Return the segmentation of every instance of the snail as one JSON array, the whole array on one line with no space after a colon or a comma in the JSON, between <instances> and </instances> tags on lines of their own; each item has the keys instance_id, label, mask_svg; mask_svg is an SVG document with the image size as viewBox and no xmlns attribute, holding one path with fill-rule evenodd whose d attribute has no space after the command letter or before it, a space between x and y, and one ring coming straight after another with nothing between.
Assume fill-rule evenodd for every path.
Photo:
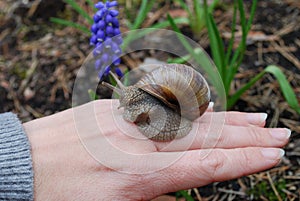
<instances>
[{"instance_id":1,"label":"snail","mask_svg":"<svg viewBox=\"0 0 300 201\"><path fill-rule=\"evenodd\" d=\"M155 141L168 141L185 136L189 133L192 127L192 122L203 114L207 109L210 99L210 91L207 83L201 74L189 66L181 64L164 64L155 69L143 77L135 84L131 86L124 86L112 72L111 74L117 82L117 88L103 81L102 84L112 89L118 94L120 98L119 100L120 104L119 108L124 107L123 118L127 121L131 122L137 125L142 134L148 138Z\"/></svg>"}]
</instances>

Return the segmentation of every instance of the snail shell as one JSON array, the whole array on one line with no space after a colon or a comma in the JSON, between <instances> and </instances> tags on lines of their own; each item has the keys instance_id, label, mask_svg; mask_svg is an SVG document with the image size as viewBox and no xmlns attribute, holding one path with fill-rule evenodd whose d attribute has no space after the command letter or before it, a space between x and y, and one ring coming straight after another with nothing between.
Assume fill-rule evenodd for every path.
<instances>
[{"instance_id":1,"label":"snail shell","mask_svg":"<svg viewBox=\"0 0 300 201\"><path fill-rule=\"evenodd\" d=\"M191 120L194 120L199 117L204 113L208 106L210 99L210 93L208 85L206 81L201 74L192 68L186 65L178 64L171 64L167 65L164 65L156 69L143 77L137 84L138 87L143 90L157 98L163 102L169 107L180 113L181 111L181 115Z\"/></svg>"},{"instance_id":2,"label":"snail shell","mask_svg":"<svg viewBox=\"0 0 300 201\"><path fill-rule=\"evenodd\" d=\"M107 86L114 89L120 96L120 107L124 107L123 119L136 124L141 132L148 138L157 141L168 141L185 136L189 133L192 127L192 121L201 116L207 108L210 100L210 91L207 82L199 72L188 66L180 64L167 64L160 66L144 76L143 78L134 85L127 87L123 86L121 82L115 78L118 84L119 88L112 87L110 84L104 83Z\"/></svg>"}]
</instances>

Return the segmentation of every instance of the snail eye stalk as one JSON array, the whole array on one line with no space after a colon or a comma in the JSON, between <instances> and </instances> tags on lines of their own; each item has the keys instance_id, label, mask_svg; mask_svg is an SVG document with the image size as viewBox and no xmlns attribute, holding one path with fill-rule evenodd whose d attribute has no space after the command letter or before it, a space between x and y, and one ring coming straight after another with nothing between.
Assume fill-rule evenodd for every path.
<instances>
[{"instance_id":1,"label":"snail eye stalk","mask_svg":"<svg viewBox=\"0 0 300 201\"><path fill-rule=\"evenodd\" d=\"M120 96L122 95L122 91L125 87L122 82L118 79L116 75L110 71L109 73L113 78L116 82L118 87L112 85L106 82L102 82L101 84L105 86L110 89L111 89L115 92Z\"/></svg>"},{"instance_id":2,"label":"snail eye stalk","mask_svg":"<svg viewBox=\"0 0 300 201\"><path fill-rule=\"evenodd\" d=\"M122 92L122 89L118 88L117 87L110 84L106 82L102 82L101 84L110 89L117 93L117 94L121 96Z\"/></svg>"}]
</instances>

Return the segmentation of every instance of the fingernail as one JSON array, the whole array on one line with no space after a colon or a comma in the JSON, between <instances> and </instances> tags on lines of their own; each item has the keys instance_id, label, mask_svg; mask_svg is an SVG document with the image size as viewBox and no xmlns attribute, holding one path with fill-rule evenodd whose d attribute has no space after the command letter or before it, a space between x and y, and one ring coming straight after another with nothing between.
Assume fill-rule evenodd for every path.
<instances>
[{"instance_id":1,"label":"fingernail","mask_svg":"<svg viewBox=\"0 0 300 201\"><path fill-rule=\"evenodd\" d=\"M214 104L214 102L210 102L208 106L209 108L213 108Z\"/></svg>"},{"instance_id":2,"label":"fingernail","mask_svg":"<svg viewBox=\"0 0 300 201\"><path fill-rule=\"evenodd\" d=\"M249 115L248 113L246 117L248 122L249 123L255 125L259 125L264 123L267 118L268 115L265 113L249 113Z\"/></svg>"},{"instance_id":3,"label":"fingernail","mask_svg":"<svg viewBox=\"0 0 300 201\"><path fill-rule=\"evenodd\" d=\"M262 148L261 151L262 155L266 158L268 159L275 160L282 158L284 156L285 152L283 149L273 148Z\"/></svg>"},{"instance_id":4,"label":"fingernail","mask_svg":"<svg viewBox=\"0 0 300 201\"><path fill-rule=\"evenodd\" d=\"M272 137L279 140L284 140L288 139L291 135L291 130L286 128L282 129L275 128L273 129L272 129L269 131Z\"/></svg>"}]
</instances>

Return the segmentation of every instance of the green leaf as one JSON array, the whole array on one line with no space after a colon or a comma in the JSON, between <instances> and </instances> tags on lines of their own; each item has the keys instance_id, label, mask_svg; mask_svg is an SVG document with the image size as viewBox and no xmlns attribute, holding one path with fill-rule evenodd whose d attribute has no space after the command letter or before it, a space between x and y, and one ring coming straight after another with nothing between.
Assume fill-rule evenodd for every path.
<instances>
[{"instance_id":1,"label":"green leaf","mask_svg":"<svg viewBox=\"0 0 300 201\"><path fill-rule=\"evenodd\" d=\"M146 29L142 29L138 32L136 32L136 35L132 36L133 35L128 35L123 39L122 48L123 50L133 41L144 36L149 33L156 30L156 29L160 29L165 28L169 26L171 26L170 25L169 21L165 21L167 20L157 23ZM180 18L175 18L174 21L177 24L188 24L189 22L190 21L186 18L182 18L184 17Z\"/></svg>"},{"instance_id":2,"label":"green leaf","mask_svg":"<svg viewBox=\"0 0 300 201\"><path fill-rule=\"evenodd\" d=\"M98 95L95 93L96 92L91 89L89 89L88 92L89 96L91 101L99 99Z\"/></svg>"},{"instance_id":3,"label":"green leaf","mask_svg":"<svg viewBox=\"0 0 300 201\"><path fill-rule=\"evenodd\" d=\"M74 22L66 20L59 18L52 17L51 16L50 21L61 25L72 27L73 27L84 32L85 33L89 34L89 35L91 34L89 29L84 26Z\"/></svg>"},{"instance_id":4,"label":"green leaf","mask_svg":"<svg viewBox=\"0 0 300 201\"><path fill-rule=\"evenodd\" d=\"M159 22L155 24L148 28L158 29L165 28L169 26L170 26L170 22L168 20L164 20L164 21ZM178 17L180 18L175 18L173 19L175 24L187 24L189 23L189 19L184 17Z\"/></svg>"},{"instance_id":5,"label":"green leaf","mask_svg":"<svg viewBox=\"0 0 300 201\"><path fill-rule=\"evenodd\" d=\"M187 201L195 201L193 197L186 192L188 191L182 190L178 191L177 190L177 194L178 196L176 197L183 196L186 200Z\"/></svg>"},{"instance_id":6,"label":"green leaf","mask_svg":"<svg viewBox=\"0 0 300 201\"><path fill-rule=\"evenodd\" d=\"M93 24L93 20L86 11L85 11L73 0L63 0L68 4L77 12L89 22L89 24L93 25L91 24Z\"/></svg>"},{"instance_id":7,"label":"green leaf","mask_svg":"<svg viewBox=\"0 0 300 201\"><path fill-rule=\"evenodd\" d=\"M187 12L189 16L192 16L192 14L189 8L186 3L182 0L174 0L174 2L178 2L183 9Z\"/></svg>"},{"instance_id":8,"label":"green leaf","mask_svg":"<svg viewBox=\"0 0 300 201\"><path fill-rule=\"evenodd\" d=\"M292 108L300 114L300 108L296 95L293 90L291 86L283 73L280 69L280 68L274 65L269 65L265 70L265 71L274 75L279 83L283 95L290 106Z\"/></svg>"},{"instance_id":9,"label":"green leaf","mask_svg":"<svg viewBox=\"0 0 300 201\"><path fill-rule=\"evenodd\" d=\"M247 29L246 24L246 20L244 8L243 4L243 0L238 0L238 7L240 15L241 26L242 28L242 32L246 33L246 27Z\"/></svg>"},{"instance_id":10,"label":"green leaf","mask_svg":"<svg viewBox=\"0 0 300 201\"><path fill-rule=\"evenodd\" d=\"M182 8L188 13L188 17L190 20L190 26L194 34L195 35L199 34L203 29L205 26L205 18L203 6L203 2L202 4L199 0L193 0L193 10L191 11L186 2L182 0L175 0L173 1L179 3ZM210 5L208 8L208 12L211 13L212 13L216 6L219 2L219 0L214 0Z\"/></svg>"},{"instance_id":11,"label":"green leaf","mask_svg":"<svg viewBox=\"0 0 300 201\"><path fill-rule=\"evenodd\" d=\"M235 4L237 4L240 15L241 20L242 32L242 39L237 49L234 54L229 63L226 82L225 83L225 88L229 90L230 85L235 75L243 60L246 48L246 42L248 33L251 27L257 5L257 0L254 0L251 6L251 11L250 16L248 22L246 22L245 14L242 0L237 0L237 3L235 0Z\"/></svg>"},{"instance_id":12,"label":"green leaf","mask_svg":"<svg viewBox=\"0 0 300 201\"><path fill-rule=\"evenodd\" d=\"M139 9L139 12L136 18L136 19L132 25L129 23L128 25L130 29L130 30L134 30L139 28L144 21L147 16L148 13L151 9L155 1L153 0L151 0L149 3L148 0L143 0L141 5ZM136 35L129 34L131 35L127 35L127 37L123 39L122 49L124 50L129 44L131 42L138 37L134 36Z\"/></svg>"},{"instance_id":13,"label":"green leaf","mask_svg":"<svg viewBox=\"0 0 300 201\"><path fill-rule=\"evenodd\" d=\"M253 78L246 84L231 96L230 95L227 101L227 109L229 109L233 106L243 93L247 90L259 80L265 73L265 71L262 71Z\"/></svg>"},{"instance_id":14,"label":"green leaf","mask_svg":"<svg viewBox=\"0 0 300 201\"><path fill-rule=\"evenodd\" d=\"M250 15L249 19L247 23L247 32L249 32L253 21L257 6L257 4L258 0L253 0L252 3L251 8Z\"/></svg>"},{"instance_id":15,"label":"green leaf","mask_svg":"<svg viewBox=\"0 0 300 201\"><path fill-rule=\"evenodd\" d=\"M170 25L172 28L177 34L177 36L183 45L188 51L190 54L195 55L194 52L194 50L186 40L180 30L176 24L174 19L168 14L167 17L168 20Z\"/></svg>"},{"instance_id":16,"label":"green leaf","mask_svg":"<svg viewBox=\"0 0 300 201\"><path fill-rule=\"evenodd\" d=\"M169 58L167 61L167 63L175 63L182 64L187 62L191 57L190 55L185 55L185 56L177 58Z\"/></svg>"},{"instance_id":17,"label":"green leaf","mask_svg":"<svg viewBox=\"0 0 300 201\"><path fill-rule=\"evenodd\" d=\"M274 65L269 65L271 66L268 66L260 73L253 78L245 85L240 89L232 96L229 99L227 103L229 108L233 106L243 93L248 89L266 73L270 73L275 76L275 77L279 83L282 93L290 107L300 114L300 106L298 102L297 98L291 86L283 73L280 69L280 68Z\"/></svg>"},{"instance_id":18,"label":"green leaf","mask_svg":"<svg viewBox=\"0 0 300 201\"><path fill-rule=\"evenodd\" d=\"M189 18L192 20L191 27L195 36L199 35L205 26L206 24L206 17L203 6L203 3L198 0L194 0L193 2L194 14Z\"/></svg>"},{"instance_id":19,"label":"green leaf","mask_svg":"<svg viewBox=\"0 0 300 201\"><path fill-rule=\"evenodd\" d=\"M226 66L229 66L229 61L231 54L231 52L233 47L235 35L236 24L237 12L237 7L235 3L234 5L233 20L231 30L231 36L227 50L225 62Z\"/></svg>"},{"instance_id":20,"label":"green leaf","mask_svg":"<svg viewBox=\"0 0 300 201\"><path fill-rule=\"evenodd\" d=\"M207 14L209 15L209 24L208 29L212 29L209 34L213 45L211 45L211 47L213 55L214 60L216 64L219 69L220 74L224 77L224 73L222 73L226 70L225 67L225 55L223 43L219 32L211 14Z\"/></svg>"},{"instance_id":21,"label":"green leaf","mask_svg":"<svg viewBox=\"0 0 300 201\"><path fill-rule=\"evenodd\" d=\"M176 63L181 64L186 63L190 58L191 60L191 56L192 55L188 54L186 55L185 55L179 58L169 58L167 61L167 63ZM202 50L199 48L195 48L194 50L195 54L201 54Z\"/></svg>"},{"instance_id":22,"label":"green leaf","mask_svg":"<svg viewBox=\"0 0 300 201\"><path fill-rule=\"evenodd\" d=\"M211 13L208 12L207 4L206 0L204 2L204 12L206 17L206 21L207 25L208 33L210 41L210 45L212 53L213 59L223 80L224 80L225 72L224 73L226 67L225 62L225 52L224 47L220 34L218 30L215 22Z\"/></svg>"},{"instance_id":23,"label":"green leaf","mask_svg":"<svg viewBox=\"0 0 300 201\"><path fill-rule=\"evenodd\" d=\"M216 90L218 94L221 99L225 98L224 96L223 89L224 87L219 76L219 74L217 70L209 58L206 54L202 49L197 48L194 50L185 37L180 31L180 30L177 26L173 18L169 15L167 15L167 17L173 30L177 33L178 38L182 44L184 46L191 56L191 58L195 60L204 70L208 75L212 84Z\"/></svg>"},{"instance_id":24,"label":"green leaf","mask_svg":"<svg viewBox=\"0 0 300 201\"><path fill-rule=\"evenodd\" d=\"M207 12L212 13L217 5L218 5L219 1L220 0L215 0L209 5L208 10L209 11Z\"/></svg>"},{"instance_id":25,"label":"green leaf","mask_svg":"<svg viewBox=\"0 0 300 201\"><path fill-rule=\"evenodd\" d=\"M154 0L150 0L150 2L147 1L149 0L142 0L142 3L140 9L139 7L139 12L137 16L135 21L130 29L138 29L144 21L147 16L148 13L151 9L155 1Z\"/></svg>"}]
</instances>

